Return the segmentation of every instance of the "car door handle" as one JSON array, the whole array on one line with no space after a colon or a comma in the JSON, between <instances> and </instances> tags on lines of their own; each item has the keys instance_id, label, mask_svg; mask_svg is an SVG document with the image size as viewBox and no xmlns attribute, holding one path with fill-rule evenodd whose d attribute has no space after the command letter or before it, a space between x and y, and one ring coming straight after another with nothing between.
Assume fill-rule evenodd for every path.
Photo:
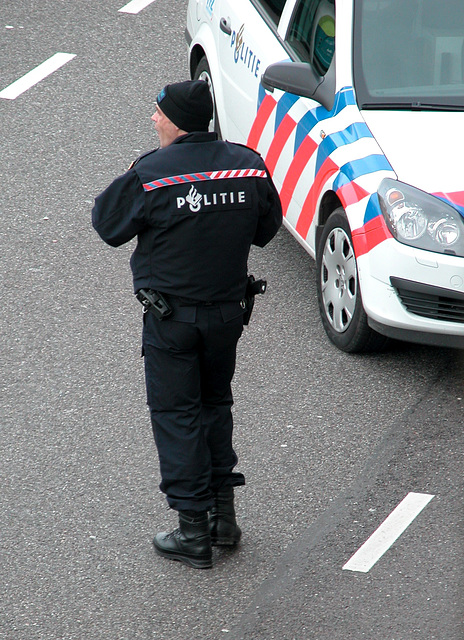
<instances>
[{"instance_id":1,"label":"car door handle","mask_svg":"<svg viewBox=\"0 0 464 640\"><path fill-rule=\"evenodd\" d=\"M222 31L228 35L231 35L232 31L230 23L230 19L228 18L221 17L220 22L220 27L221 31Z\"/></svg>"}]
</instances>

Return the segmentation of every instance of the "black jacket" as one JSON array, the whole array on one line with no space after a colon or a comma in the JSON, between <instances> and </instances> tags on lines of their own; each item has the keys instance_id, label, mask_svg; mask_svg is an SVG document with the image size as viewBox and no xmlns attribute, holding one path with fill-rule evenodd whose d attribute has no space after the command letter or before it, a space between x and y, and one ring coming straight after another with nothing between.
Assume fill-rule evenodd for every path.
<instances>
[{"instance_id":1,"label":"black jacket","mask_svg":"<svg viewBox=\"0 0 464 640\"><path fill-rule=\"evenodd\" d=\"M197 132L182 136L165 148L152 151L139 158L128 172L118 178L96 198L92 214L93 226L104 241L113 246L119 246L138 236L138 242L131 259L135 293L141 288L151 288L164 293L201 301L238 301L244 297L247 279L247 261L251 243L263 247L273 238L282 223L282 209L277 191L259 154L244 146L217 140L216 134Z\"/></svg>"}]
</instances>

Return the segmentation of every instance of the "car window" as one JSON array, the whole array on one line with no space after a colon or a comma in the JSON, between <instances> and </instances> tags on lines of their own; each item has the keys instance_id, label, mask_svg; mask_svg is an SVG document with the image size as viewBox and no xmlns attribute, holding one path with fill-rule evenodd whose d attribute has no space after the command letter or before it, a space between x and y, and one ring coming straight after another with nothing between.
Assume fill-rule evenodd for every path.
<instances>
[{"instance_id":1,"label":"car window","mask_svg":"<svg viewBox=\"0 0 464 640\"><path fill-rule=\"evenodd\" d=\"M299 60L303 62L309 62L320 75L325 75L329 68L334 54L335 46L335 0L300 0L296 7L289 26L287 41Z\"/></svg>"},{"instance_id":2,"label":"car window","mask_svg":"<svg viewBox=\"0 0 464 640\"><path fill-rule=\"evenodd\" d=\"M278 24L285 5L287 0L255 0L255 4L263 8L275 24Z\"/></svg>"}]
</instances>

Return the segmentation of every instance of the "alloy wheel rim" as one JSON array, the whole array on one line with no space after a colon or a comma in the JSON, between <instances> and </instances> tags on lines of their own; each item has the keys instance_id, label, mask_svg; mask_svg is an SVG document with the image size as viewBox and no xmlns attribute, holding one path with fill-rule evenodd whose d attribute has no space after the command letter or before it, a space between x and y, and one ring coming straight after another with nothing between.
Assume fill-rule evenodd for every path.
<instances>
[{"instance_id":1,"label":"alloy wheel rim","mask_svg":"<svg viewBox=\"0 0 464 640\"><path fill-rule=\"evenodd\" d=\"M322 259L321 280L322 301L326 317L332 328L338 333L346 332L351 323L355 312L357 299L357 272L356 261L350 238L344 230L338 227L330 232L324 246Z\"/></svg>"},{"instance_id":2,"label":"alloy wheel rim","mask_svg":"<svg viewBox=\"0 0 464 640\"><path fill-rule=\"evenodd\" d=\"M212 132L216 130L216 121L217 115L216 117L215 99L214 90L211 78L207 71L203 71L199 74L198 79L207 82L210 90L213 102L213 116L210 123L208 130Z\"/></svg>"}]
</instances>

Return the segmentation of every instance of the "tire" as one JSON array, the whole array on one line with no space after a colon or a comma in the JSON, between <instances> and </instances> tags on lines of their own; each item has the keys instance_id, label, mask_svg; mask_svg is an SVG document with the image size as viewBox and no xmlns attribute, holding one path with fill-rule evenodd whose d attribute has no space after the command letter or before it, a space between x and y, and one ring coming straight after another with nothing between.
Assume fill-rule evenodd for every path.
<instances>
[{"instance_id":1,"label":"tire","mask_svg":"<svg viewBox=\"0 0 464 640\"><path fill-rule=\"evenodd\" d=\"M193 77L194 80L205 80L208 84L212 95L213 103L213 117L210 124L209 130L217 133L219 138L222 138L220 126L218 118L213 84L210 70L208 62L204 55L200 60L195 70Z\"/></svg>"},{"instance_id":2,"label":"tire","mask_svg":"<svg viewBox=\"0 0 464 640\"><path fill-rule=\"evenodd\" d=\"M349 353L357 353L379 351L384 347L388 339L369 328L367 317L363 307L359 285L358 272L349 225L344 209L340 207L331 214L323 230L318 248L316 260L317 288L319 307L322 323L331 342L340 349Z\"/></svg>"}]
</instances>

